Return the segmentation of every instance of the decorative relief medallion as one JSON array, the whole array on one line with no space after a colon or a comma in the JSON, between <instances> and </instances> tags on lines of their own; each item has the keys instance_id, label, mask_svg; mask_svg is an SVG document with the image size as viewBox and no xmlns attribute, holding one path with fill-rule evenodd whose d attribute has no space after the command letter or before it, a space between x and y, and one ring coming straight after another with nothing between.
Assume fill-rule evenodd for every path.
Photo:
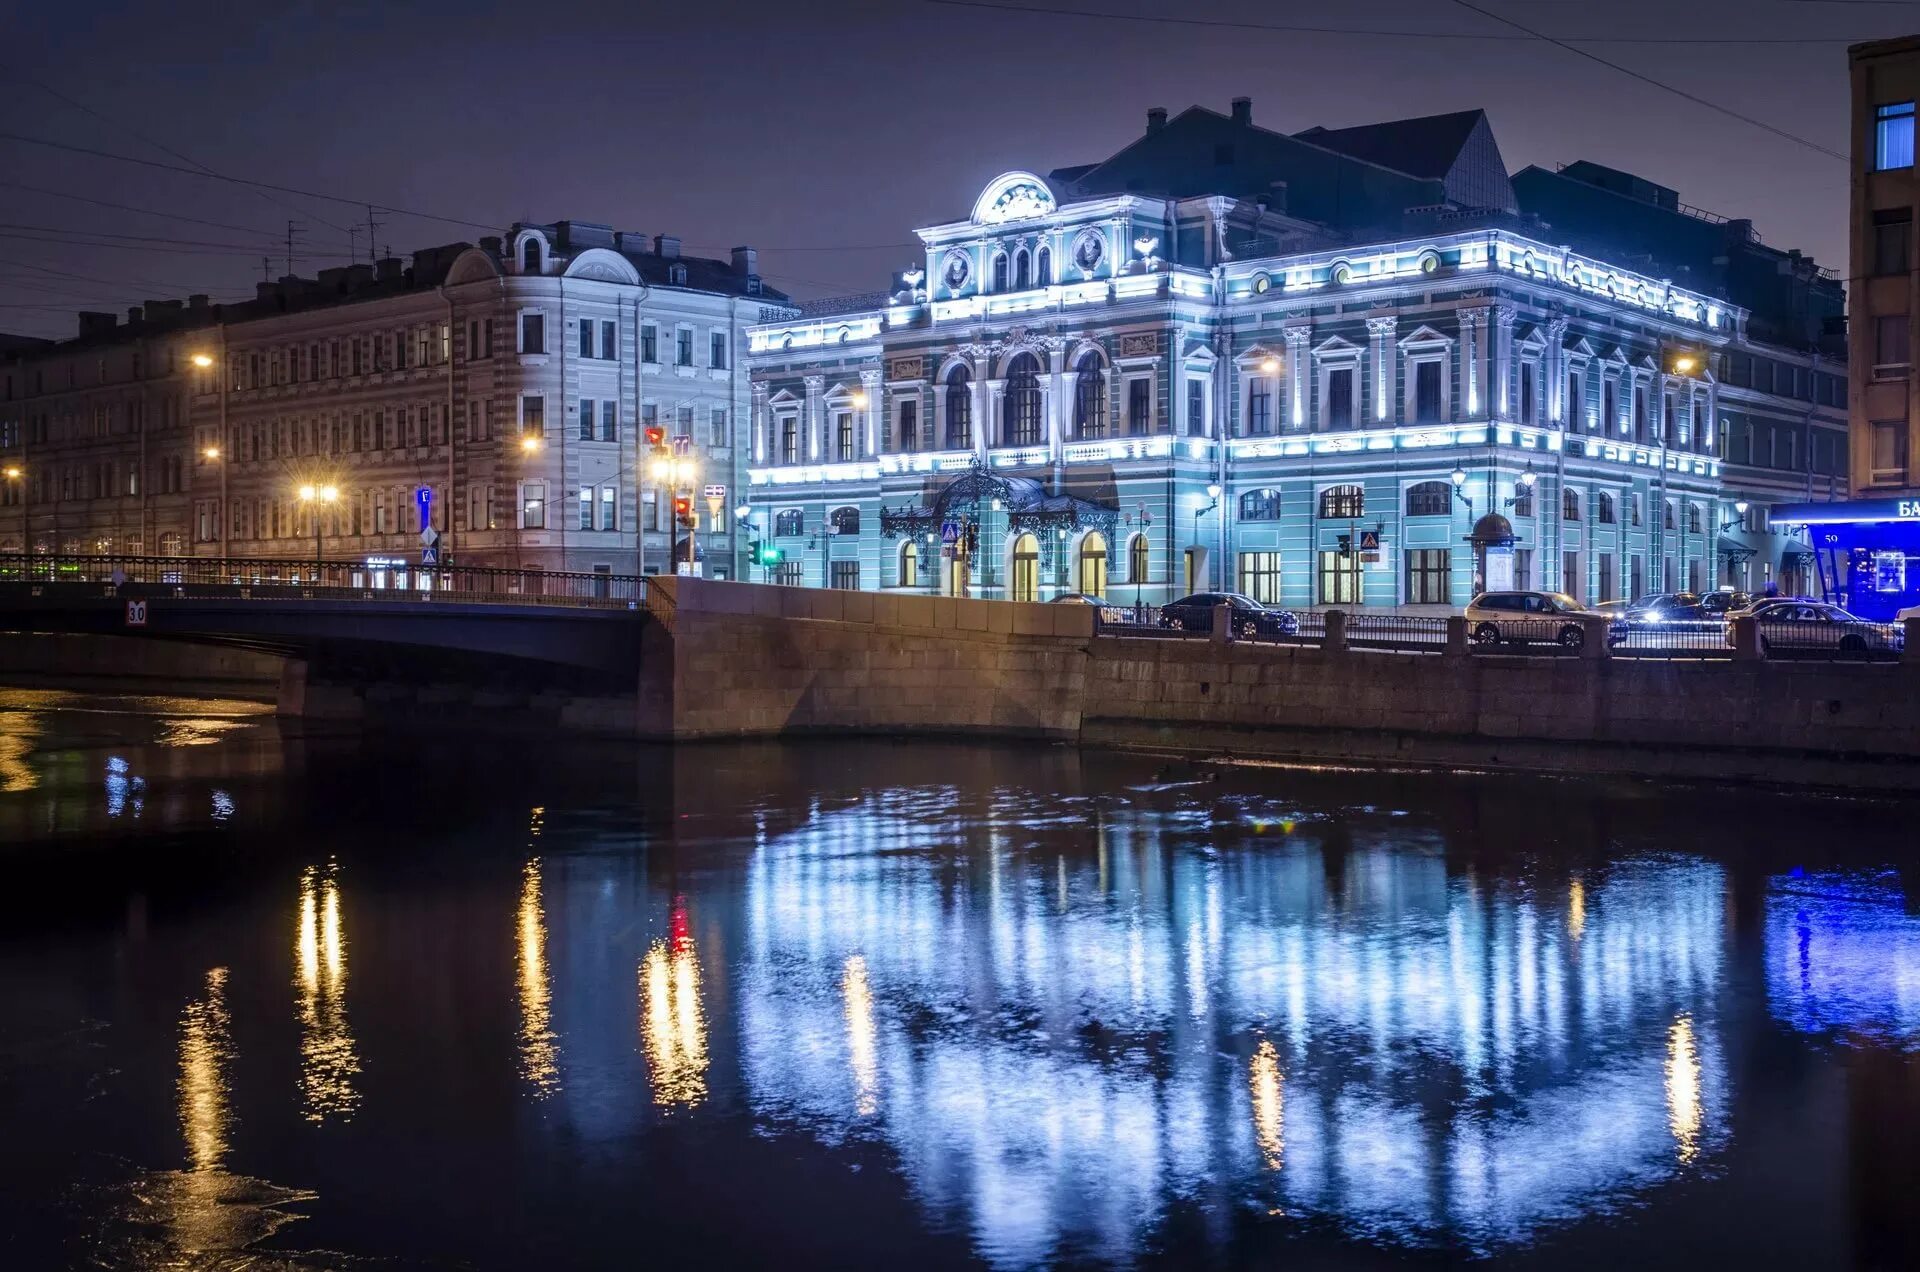
<instances>
[{"instance_id":1,"label":"decorative relief medallion","mask_svg":"<svg viewBox=\"0 0 1920 1272\"><path fill-rule=\"evenodd\" d=\"M1096 231L1089 230L1082 233L1075 242L1072 251L1072 260L1085 276L1091 277L1099 268L1104 259L1106 250L1104 238Z\"/></svg>"},{"instance_id":2,"label":"decorative relief medallion","mask_svg":"<svg viewBox=\"0 0 1920 1272\"><path fill-rule=\"evenodd\" d=\"M965 288L971 276L972 267L970 259L966 253L961 251L954 251L947 254L942 275L949 292L956 293Z\"/></svg>"},{"instance_id":3,"label":"decorative relief medallion","mask_svg":"<svg viewBox=\"0 0 1920 1272\"><path fill-rule=\"evenodd\" d=\"M887 378L892 381L899 381L924 378L924 357L900 357L888 361Z\"/></svg>"},{"instance_id":4,"label":"decorative relief medallion","mask_svg":"<svg viewBox=\"0 0 1920 1272\"><path fill-rule=\"evenodd\" d=\"M1121 335L1119 356L1123 358L1156 355L1160 349L1160 336L1158 332L1125 334Z\"/></svg>"}]
</instances>

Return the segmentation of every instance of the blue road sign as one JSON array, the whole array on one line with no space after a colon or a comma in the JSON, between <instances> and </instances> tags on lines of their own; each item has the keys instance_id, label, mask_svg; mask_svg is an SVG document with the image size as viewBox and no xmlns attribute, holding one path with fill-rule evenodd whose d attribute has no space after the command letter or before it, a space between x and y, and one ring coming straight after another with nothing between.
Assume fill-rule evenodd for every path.
<instances>
[{"instance_id":1,"label":"blue road sign","mask_svg":"<svg viewBox=\"0 0 1920 1272\"><path fill-rule=\"evenodd\" d=\"M1378 551L1380 547L1380 537L1378 531L1368 530L1359 531L1359 550L1364 551Z\"/></svg>"},{"instance_id":2,"label":"blue road sign","mask_svg":"<svg viewBox=\"0 0 1920 1272\"><path fill-rule=\"evenodd\" d=\"M942 544L950 545L956 543L959 537L959 528L957 523L951 520L947 520L942 522L941 533Z\"/></svg>"},{"instance_id":3,"label":"blue road sign","mask_svg":"<svg viewBox=\"0 0 1920 1272\"><path fill-rule=\"evenodd\" d=\"M431 487L423 486L416 489L415 494L415 500L420 519L420 529L424 531L431 525L432 502L433 494Z\"/></svg>"}]
</instances>

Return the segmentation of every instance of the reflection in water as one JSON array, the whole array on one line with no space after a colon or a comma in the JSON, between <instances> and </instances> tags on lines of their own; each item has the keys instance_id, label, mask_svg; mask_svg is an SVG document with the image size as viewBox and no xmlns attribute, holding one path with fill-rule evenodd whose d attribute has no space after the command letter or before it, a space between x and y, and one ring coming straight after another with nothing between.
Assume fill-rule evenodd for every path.
<instances>
[{"instance_id":1,"label":"reflection in water","mask_svg":"<svg viewBox=\"0 0 1920 1272\"><path fill-rule=\"evenodd\" d=\"M189 1002L183 1014L178 1087L180 1120L191 1171L203 1174L219 1171L229 1150L228 1131L231 1124L226 1068L232 1058L229 1015L225 1000L227 968L213 968L207 974L204 998Z\"/></svg>"},{"instance_id":2,"label":"reflection in water","mask_svg":"<svg viewBox=\"0 0 1920 1272\"><path fill-rule=\"evenodd\" d=\"M212 745L218 743L228 734L249 727L244 721L237 719L205 717L167 717L158 722L159 732L155 740L157 745L169 748Z\"/></svg>"},{"instance_id":3,"label":"reflection in water","mask_svg":"<svg viewBox=\"0 0 1920 1272\"><path fill-rule=\"evenodd\" d=\"M834 1139L856 1133L885 1139L922 1202L975 1234L984 1257L1006 1267L1046 1261L1063 1247L1119 1262L1135 1258L1168 1208L1203 1180L1236 1180L1269 1210L1335 1216L1357 1234L1420 1245L1444 1237L1489 1253L1525 1240L1536 1228L1609 1208L1709 1158L1721 1141L1726 1086L1713 997L1722 975L1725 882L1720 866L1697 859L1624 860L1580 885L1581 924L1532 886L1458 872L1402 829L1346 829L1331 849L1309 821L1217 858L1191 851L1181 814L1124 808L1096 814L1061 913L1058 854L1017 852L1031 807L1008 803L989 834L923 791L894 793L766 839L748 867L743 960L735 975L742 1074L757 1113ZM846 1101L848 1058L861 1092L867 1058L888 1099ZM1207 834L1223 814L1195 809L1191 834ZM933 861L924 845L984 841ZM1231 1053L1252 1055L1247 1069L1217 1063ZM887 1014L854 1009L884 996Z\"/></svg>"},{"instance_id":4,"label":"reflection in water","mask_svg":"<svg viewBox=\"0 0 1920 1272\"><path fill-rule=\"evenodd\" d=\"M1699 1151L1699 1136L1702 1120L1701 1097L1701 1068L1691 1019L1683 1013L1674 1023L1669 1033L1665 1084L1670 1124L1680 1164L1692 1163Z\"/></svg>"},{"instance_id":5,"label":"reflection in water","mask_svg":"<svg viewBox=\"0 0 1920 1272\"><path fill-rule=\"evenodd\" d=\"M864 956L855 954L847 958L842 981L848 1034L849 1056L855 1087L855 1113L863 1118L877 1111L877 1073L874 1050L874 1020L873 1003Z\"/></svg>"},{"instance_id":6,"label":"reflection in water","mask_svg":"<svg viewBox=\"0 0 1920 1272\"><path fill-rule=\"evenodd\" d=\"M519 1049L521 1075L541 1100L559 1091L558 1038L552 1026L550 977L546 955L547 938L542 893L541 860L533 857L524 865L517 917L517 983L520 1012Z\"/></svg>"},{"instance_id":7,"label":"reflection in water","mask_svg":"<svg viewBox=\"0 0 1920 1272\"><path fill-rule=\"evenodd\" d=\"M1907 1047L1920 1046L1920 913L1912 912L1897 878L1862 879L1834 874L1798 874L1773 880L1766 903L1766 925L1768 1000L1774 1016L1797 1029L1814 1033L1833 1032L1894 1040Z\"/></svg>"},{"instance_id":8,"label":"reflection in water","mask_svg":"<svg viewBox=\"0 0 1920 1272\"><path fill-rule=\"evenodd\" d=\"M1265 1169L1278 1172L1282 1167L1284 1151L1284 1110L1283 1077L1280 1071L1278 1051L1270 1040L1262 1039L1252 1059L1250 1077L1251 1096L1256 1139Z\"/></svg>"},{"instance_id":9,"label":"reflection in water","mask_svg":"<svg viewBox=\"0 0 1920 1272\"><path fill-rule=\"evenodd\" d=\"M708 1060L704 1011L700 997L700 969L683 904L674 905L671 942L657 939L647 950L640 967L641 1020L655 1103L662 1105L695 1105L705 1097Z\"/></svg>"},{"instance_id":10,"label":"reflection in water","mask_svg":"<svg viewBox=\"0 0 1920 1272\"><path fill-rule=\"evenodd\" d=\"M109 756L106 763L105 788L105 810L109 818L117 818L129 812L137 819L144 810L145 781L142 777L131 775L129 762L122 756Z\"/></svg>"},{"instance_id":11,"label":"reflection in water","mask_svg":"<svg viewBox=\"0 0 1920 1272\"><path fill-rule=\"evenodd\" d=\"M22 711L0 711L0 794L23 793L35 789L41 779L28 759L42 730L41 716L37 713Z\"/></svg>"},{"instance_id":12,"label":"reflection in water","mask_svg":"<svg viewBox=\"0 0 1920 1272\"><path fill-rule=\"evenodd\" d=\"M303 1117L313 1122L350 1117L359 1100L353 1079L361 1072L355 1045L346 1017L346 944L343 932L336 867L330 864L324 875L310 867L301 874L296 954L297 1012L302 1031L300 1085L303 1097Z\"/></svg>"},{"instance_id":13,"label":"reflection in water","mask_svg":"<svg viewBox=\"0 0 1920 1272\"><path fill-rule=\"evenodd\" d=\"M1584 931L1586 923L1586 899L1584 882L1579 875L1574 875L1570 881L1569 890L1567 925L1569 935L1575 942L1580 939Z\"/></svg>"}]
</instances>

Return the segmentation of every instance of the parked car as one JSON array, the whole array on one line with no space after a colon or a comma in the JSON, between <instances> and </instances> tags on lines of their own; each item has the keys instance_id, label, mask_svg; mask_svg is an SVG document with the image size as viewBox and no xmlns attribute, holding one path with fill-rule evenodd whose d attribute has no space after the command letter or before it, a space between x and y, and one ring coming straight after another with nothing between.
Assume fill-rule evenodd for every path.
<instances>
[{"instance_id":1,"label":"parked car","mask_svg":"<svg viewBox=\"0 0 1920 1272\"><path fill-rule=\"evenodd\" d=\"M1629 623L1637 625L1655 625L1676 622L1698 621L1710 617L1704 610L1701 596L1690 592L1645 595L1627 606L1626 618Z\"/></svg>"},{"instance_id":2,"label":"parked car","mask_svg":"<svg viewBox=\"0 0 1920 1272\"><path fill-rule=\"evenodd\" d=\"M1812 604L1823 603L1810 596L1776 596L1754 597L1746 607L1728 612L1725 616L1728 621L1741 617L1757 617L1765 611L1778 606L1796 604Z\"/></svg>"},{"instance_id":3,"label":"parked car","mask_svg":"<svg viewBox=\"0 0 1920 1272\"><path fill-rule=\"evenodd\" d=\"M1753 602L1753 598L1747 593L1727 588L1705 594L1700 599L1700 608L1708 618L1724 618L1729 614L1749 607Z\"/></svg>"},{"instance_id":4,"label":"parked car","mask_svg":"<svg viewBox=\"0 0 1920 1272\"><path fill-rule=\"evenodd\" d=\"M1115 605L1106 599L1083 593L1063 593L1052 598L1050 603L1080 605L1096 607L1098 611L1098 621L1104 624L1120 624L1134 621L1131 611L1123 607Z\"/></svg>"},{"instance_id":5,"label":"parked car","mask_svg":"<svg viewBox=\"0 0 1920 1272\"><path fill-rule=\"evenodd\" d=\"M1297 615L1287 610L1269 608L1247 596L1235 593L1198 593L1187 596L1161 607L1161 626L1205 633L1212 630L1212 609L1224 603L1231 609L1231 633L1238 638L1292 636L1298 633L1300 624Z\"/></svg>"},{"instance_id":6,"label":"parked car","mask_svg":"<svg viewBox=\"0 0 1920 1272\"><path fill-rule=\"evenodd\" d=\"M1768 607L1757 615L1760 651L1832 651L1845 654L1896 653L1904 648L1904 629L1898 625L1872 622L1858 618L1839 606L1822 602L1798 602ZM1726 639L1732 644L1733 634L1730 628Z\"/></svg>"},{"instance_id":7,"label":"parked car","mask_svg":"<svg viewBox=\"0 0 1920 1272\"><path fill-rule=\"evenodd\" d=\"M1465 612L1469 637L1479 645L1506 643L1553 643L1572 650L1583 647L1586 635L1581 618L1609 618L1609 644L1615 644L1625 636L1624 622L1583 605L1567 594L1545 592L1486 592L1470 600Z\"/></svg>"}]
</instances>

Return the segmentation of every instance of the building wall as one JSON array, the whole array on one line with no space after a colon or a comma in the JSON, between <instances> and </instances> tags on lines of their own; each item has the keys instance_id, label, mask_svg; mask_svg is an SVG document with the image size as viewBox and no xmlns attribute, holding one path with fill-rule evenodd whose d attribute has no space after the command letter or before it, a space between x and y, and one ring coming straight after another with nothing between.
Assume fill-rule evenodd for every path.
<instances>
[{"instance_id":1,"label":"building wall","mask_svg":"<svg viewBox=\"0 0 1920 1272\"><path fill-rule=\"evenodd\" d=\"M1920 347L1920 329L1912 320L1920 311L1920 263L1913 232L1920 201L1909 140L1905 162L1882 168L1876 150L1878 108L1920 103L1920 37L1861 44L1850 48L1851 114L1854 159L1851 172L1849 417L1852 485L1863 496L1908 493L1920 488L1914 465L1920 461L1920 385L1913 373ZM1875 425L1898 435L1902 450L1880 465L1875 462ZM1905 340L1889 340L1888 322L1906 324ZM1879 230L1883 224L1891 241L1888 259L1882 259Z\"/></svg>"}]
</instances>

